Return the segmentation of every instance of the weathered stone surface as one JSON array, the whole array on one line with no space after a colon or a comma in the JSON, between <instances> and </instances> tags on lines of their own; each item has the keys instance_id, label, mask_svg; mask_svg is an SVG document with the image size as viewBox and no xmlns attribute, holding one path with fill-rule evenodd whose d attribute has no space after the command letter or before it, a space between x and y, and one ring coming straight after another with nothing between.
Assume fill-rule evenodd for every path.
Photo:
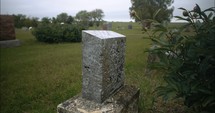
<instances>
[{"instance_id":1,"label":"weathered stone surface","mask_svg":"<svg viewBox=\"0 0 215 113\"><path fill-rule=\"evenodd\" d=\"M15 32L14 23L13 16L7 15L0 15L0 41L9 40L15 40Z\"/></svg>"},{"instance_id":2,"label":"weathered stone surface","mask_svg":"<svg viewBox=\"0 0 215 113\"><path fill-rule=\"evenodd\" d=\"M124 82L124 77L125 47L125 36L111 31L99 30L101 31L95 30L97 31L91 30L87 30L82 32L83 52L83 64L82 69L83 73L82 94L83 98L94 101L100 103L101 103L112 94L122 86L123 86Z\"/></svg>"},{"instance_id":3,"label":"weathered stone surface","mask_svg":"<svg viewBox=\"0 0 215 113\"><path fill-rule=\"evenodd\" d=\"M58 113L138 113L138 107L139 89L133 86L124 85L117 93L107 99L102 103L99 103L92 101L84 99L81 95L76 96L58 105L57 110Z\"/></svg>"},{"instance_id":4,"label":"weathered stone surface","mask_svg":"<svg viewBox=\"0 0 215 113\"><path fill-rule=\"evenodd\" d=\"M21 44L19 40L17 39L13 40L10 40L0 41L0 47L5 48L10 47L14 47L22 45Z\"/></svg>"},{"instance_id":5,"label":"weathered stone surface","mask_svg":"<svg viewBox=\"0 0 215 113\"><path fill-rule=\"evenodd\" d=\"M111 31L99 30L101 31L87 30L82 32L83 54L82 75L83 73L82 89L82 93L58 105L57 110L58 113L138 113L139 89L133 86L128 85L124 85L124 74L125 52L125 40L126 42L125 36Z\"/></svg>"}]
</instances>

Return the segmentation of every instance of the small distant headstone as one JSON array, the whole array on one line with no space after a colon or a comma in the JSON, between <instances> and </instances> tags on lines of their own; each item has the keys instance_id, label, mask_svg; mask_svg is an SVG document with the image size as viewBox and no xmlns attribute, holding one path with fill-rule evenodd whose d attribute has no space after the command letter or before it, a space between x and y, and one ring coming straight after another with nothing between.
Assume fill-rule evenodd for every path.
<instances>
[{"instance_id":1,"label":"small distant headstone","mask_svg":"<svg viewBox=\"0 0 215 113\"><path fill-rule=\"evenodd\" d=\"M120 28L120 26L117 26L116 30L119 30Z\"/></svg>"},{"instance_id":2,"label":"small distant headstone","mask_svg":"<svg viewBox=\"0 0 215 113\"><path fill-rule=\"evenodd\" d=\"M128 29L132 29L132 25L130 23L128 26Z\"/></svg>"},{"instance_id":3,"label":"small distant headstone","mask_svg":"<svg viewBox=\"0 0 215 113\"><path fill-rule=\"evenodd\" d=\"M58 113L138 113L138 109L139 89L133 86L128 85L124 85L124 75L125 53L125 43L126 39L125 36L112 31L100 30L86 30L82 32L82 42L83 52L82 50L83 55L82 73L83 78L82 85L82 94L74 97L58 105L57 110Z\"/></svg>"},{"instance_id":4,"label":"small distant headstone","mask_svg":"<svg viewBox=\"0 0 215 113\"><path fill-rule=\"evenodd\" d=\"M105 24L107 23L103 24L102 28L103 30L107 30L107 24Z\"/></svg>"},{"instance_id":5,"label":"small distant headstone","mask_svg":"<svg viewBox=\"0 0 215 113\"><path fill-rule=\"evenodd\" d=\"M111 30L112 28L112 24L113 23L109 22L107 24L107 30Z\"/></svg>"},{"instance_id":6,"label":"small distant headstone","mask_svg":"<svg viewBox=\"0 0 215 113\"><path fill-rule=\"evenodd\" d=\"M104 23L103 26L103 30L111 30L112 28L112 23L108 22L106 23Z\"/></svg>"}]
</instances>

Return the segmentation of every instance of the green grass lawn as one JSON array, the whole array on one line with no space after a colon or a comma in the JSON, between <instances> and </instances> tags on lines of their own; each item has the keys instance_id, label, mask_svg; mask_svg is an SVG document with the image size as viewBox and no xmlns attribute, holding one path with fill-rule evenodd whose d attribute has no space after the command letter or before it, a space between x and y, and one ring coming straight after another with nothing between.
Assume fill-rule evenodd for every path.
<instances>
[{"instance_id":1,"label":"green grass lawn","mask_svg":"<svg viewBox=\"0 0 215 113\"><path fill-rule=\"evenodd\" d=\"M24 31L16 28L16 38L22 42L21 46L12 48L0 48L0 113L55 113L57 105L81 92L82 72L81 68L82 62L81 60L82 56L82 52L81 43L71 43L49 44L38 42L36 40L29 31ZM148 54L143 51L150 46L150 40L142 38L147 37L142 34L140 26L136 23L132 23L133 27L133 30L128 30L127 27L128 23L117 22L119 23L113 23L113 31L126 35L126 63L125 68L126 80L126 84L132 84L138 87L140 87L141 91L139 104L140 112L147 113L165 113L169 108L168 103L166 106L156 98L153 92L156 86L160 85L162 83L161 76L145 76L144 73ZM116 30L116 26L124 26L125 29Z\"/></svg>"}]
</instances>

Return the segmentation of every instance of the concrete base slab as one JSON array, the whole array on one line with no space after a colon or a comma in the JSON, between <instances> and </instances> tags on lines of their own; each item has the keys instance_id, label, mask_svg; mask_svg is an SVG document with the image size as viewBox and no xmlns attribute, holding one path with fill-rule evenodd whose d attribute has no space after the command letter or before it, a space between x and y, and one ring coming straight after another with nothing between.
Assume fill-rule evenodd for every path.
<instances>
[{"instance_id":1,"label":"concrete base slab","mask_svg":"<svg viewBox=\"0 0 215 113\"><path fill-rule=\"evenodd\" d=\"M16 40L12 40L0 41L0 47L6 48L9 47L13 47L20 46L21 43L20 42L18 39L14 39Z\"/></svg>"},{"instance_id":2,"label":"concrete base slab","mask_svg":"<svg viewBox=\"0 0 215 113\"><path fill-rule=\"evenodd\" d=\"M111 96L102 103L98 103L88 100L84 99L81 95L78 95L62 103L57 106L57 113L138 113L138 108L139 92L139 88L137 88L133 86L127 85L125 85L117 92Z\"/></svg>"}]
</instances>

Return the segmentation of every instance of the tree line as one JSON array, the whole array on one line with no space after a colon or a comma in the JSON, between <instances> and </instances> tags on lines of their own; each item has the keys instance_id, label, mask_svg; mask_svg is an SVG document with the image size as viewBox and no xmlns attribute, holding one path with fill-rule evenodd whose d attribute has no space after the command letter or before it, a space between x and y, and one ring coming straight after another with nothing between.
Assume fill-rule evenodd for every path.
<instances>
[{"instance_id":1,"label":"tree line","mask_svg":"<svg viewBox=\"0 0 215 113\"><path fill-rule=\"evenodd\" d=\"M84 10L80 11L74 16L68 15L68 14L64 12L59 14L55 17L50 18L48 17L44 17L40 20L36 17L27 17L26 15L22 14L16 14L18 15L13 14L15 26L16 28L29 27L37 27L39 23L46 24L54 23L55 24L59 23L62 24L74 24L78 23L81 26L87 29L88 27L93 26L99 26L103 20L104 14L104 12L100 9L94 9L96 10L88 11Z\"/></svg>"},{"instance_id":2,"label":"tree line","mask_svg":"<svg viewBox=\"0 0 215 113\"><path fill-rule=\"evenodd\" d=\"M14 19L14 24L16 28L29 27L37 27L38 26L39 18L35 17L27 17L26 15L22 14L18 14L16 15L14 14L12 15Z\"/></svg>"}]
</instances>

